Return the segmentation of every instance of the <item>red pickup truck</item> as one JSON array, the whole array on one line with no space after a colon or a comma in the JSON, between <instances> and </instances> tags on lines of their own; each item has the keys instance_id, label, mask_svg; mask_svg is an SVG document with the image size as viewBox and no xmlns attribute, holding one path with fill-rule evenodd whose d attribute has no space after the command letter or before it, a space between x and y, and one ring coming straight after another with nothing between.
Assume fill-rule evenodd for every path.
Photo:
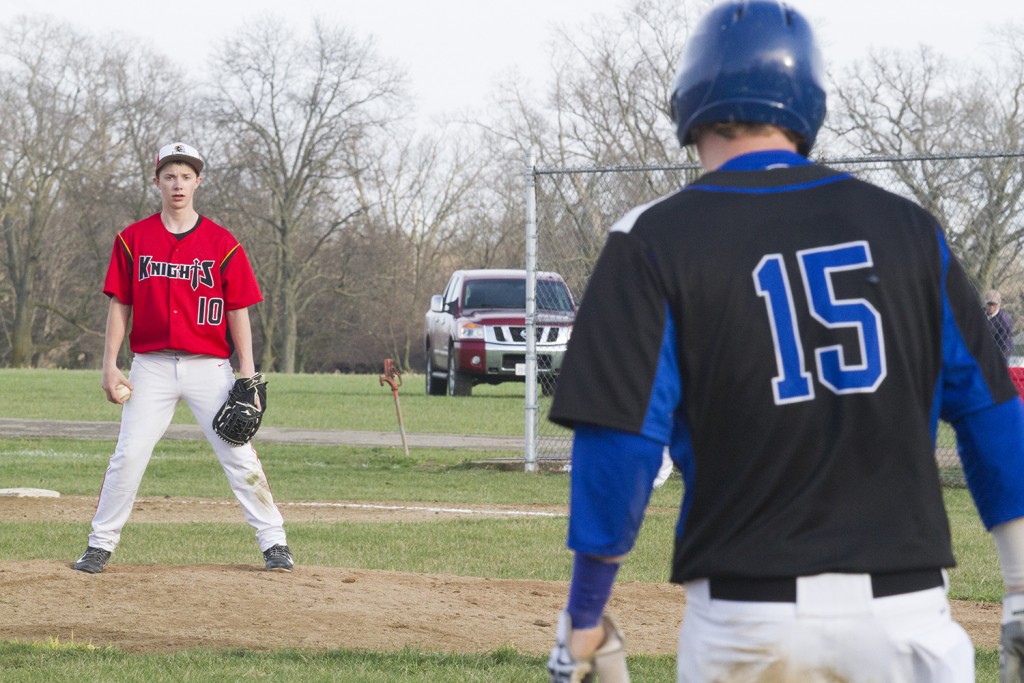
<instances>
[{"instance_id":1,"label":"red pickup truck","mask_svg":"<svg viewBox=\"0 0 1024 683\"><path fill-rule=\"evenodd\" d=\"M526 339L525 334L526 270L497 269L457 270L451 276L443 294L433 296L425 318L426 394L433 395L469 396L474 385L525 380ZM577 305L564 279L554 272L538 272L536 278L536 350L539 383L545 396L552 393L575 318Z\"/></svg>"}]
</instances>

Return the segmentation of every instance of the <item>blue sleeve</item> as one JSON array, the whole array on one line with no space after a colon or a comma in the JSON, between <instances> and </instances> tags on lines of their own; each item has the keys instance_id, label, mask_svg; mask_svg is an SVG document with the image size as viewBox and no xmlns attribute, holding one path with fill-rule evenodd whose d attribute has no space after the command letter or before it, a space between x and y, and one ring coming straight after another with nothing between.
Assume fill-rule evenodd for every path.
<instances>
[{"instance_id":1,"label":"blue sleeve","mask_svg":"<svg viewBox=\"0 0 1024 683\"><path fill-rule=\"evenodd\" d=\"M957 435L957 441L967 483L986 529L1024 515L1024 404L1018 397L962 417L952 423Z\"/></svg>"},{"instance_id":2,"label":"blue sleeve","mask_svg":"<svg viewBox=\"0 0 1024 683\"><path fill-rule=\"evenodd\" d=\"M942 299L942 365L939 388L938 416L952 424L962 417L987 408L1017 392L1008 389L1004 395L994 396L992 389L994 381L1007 380L1005 360L998 353L992 333L976 303L977 295L958 262L951 254L943 235L939 231L939 244L943 274Z\"/></svg>"},{"instance_id":3,"label":"blue sleeve","mask_svg":"<svg viewBox=\"0 0 1024 683\"><path fill-rule=\"evenodd\" d=\"M677 334L675 321L666 303L665 308L665 321L654 380L651 388L641 434L657 441L667 443L671 441L674 425L674 414L682 398L678 356L676 341Z\"/></svg>"},{"instance_id":4,"label":"blue sleeve","mask_svg":"<svg viewBox=\"0 0 1024 683\"><path fill-rule=\"evenodd\" d=\"M568 547L576 552L608 557L625 554L633 547L651 495L653 483L661 464L664 444L646 437L609 428L586 425L576 425L572 454Z\"/></svg>"},{"instance_id":5,"label":"blue sleeve","mask_svg":"<svg viewBox=\"0 0 1024 683\"><path fill-rule=\"evenodd\" d=\"M949 422L956 432L958 448L968 486L984 525L989 528L1024 515L1024 405L1010 378L987 321L977 307L977 294L959 263L951 254L940 231L939 244L943 270L942 311L942 364L933 418L941 417Z\"/></svg>"}]
</instances>

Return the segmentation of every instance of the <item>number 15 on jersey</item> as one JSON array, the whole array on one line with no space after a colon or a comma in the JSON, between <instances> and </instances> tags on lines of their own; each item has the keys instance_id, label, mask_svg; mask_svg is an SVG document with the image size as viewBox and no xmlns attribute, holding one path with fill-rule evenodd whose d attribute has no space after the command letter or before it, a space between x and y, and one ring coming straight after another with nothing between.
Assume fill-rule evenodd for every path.
<instances>
[{"instance_id":1,"label":"number 15 on jersey","mask_svg":"<svg viewBox=\"0 0 1024 683\"><path fill-rule=\"evenodd\" d=\"M860 363L847 363L841 345L822 346L814 350L817 376L821 384L836 394L875 392L887 374L881 316L870 302L863 298L837 299L832 280L833 273L873 267L869 245L864 240L798 251L797 256L809 311L813 318L830 330L851 329L856 332L860 350ZM764 298L772 333L778 374L772 381L775 404L779 405L814 399L815 395L813 376L806 366L792 290L782 254L766 254L752 273L757 294Z\"/></svg>"}]
</instances>

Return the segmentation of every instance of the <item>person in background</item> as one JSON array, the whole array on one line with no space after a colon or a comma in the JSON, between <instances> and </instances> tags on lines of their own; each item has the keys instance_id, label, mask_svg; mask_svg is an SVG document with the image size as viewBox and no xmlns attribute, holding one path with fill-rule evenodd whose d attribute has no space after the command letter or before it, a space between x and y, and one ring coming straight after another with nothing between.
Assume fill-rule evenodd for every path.
<instances>
[{"instance_id":1,"label":"person in background","mask_svg":"<svg viewBox=\"0 0 1024 683\"><path fill-rule=\"evenodd\" d=\"M1009 360L1014 353L1013 330L1013 321L1011 317L1002 307L1002 297L999 291L992 289L985 294L985 308L992 334L996 341L1005 359Z\"/></svg>"}]
</instances>

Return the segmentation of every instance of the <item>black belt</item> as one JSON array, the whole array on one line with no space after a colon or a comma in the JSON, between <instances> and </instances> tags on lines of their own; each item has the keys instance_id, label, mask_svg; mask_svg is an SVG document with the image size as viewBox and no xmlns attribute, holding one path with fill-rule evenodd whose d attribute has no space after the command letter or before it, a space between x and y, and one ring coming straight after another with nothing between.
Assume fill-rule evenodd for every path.
<instances>
[{"instance_id":1,"label":"black belt","mask_svg":"<svg viewBox=\"0 0 1024 683\"><path fill-rule=\"evenodd\" d=\"M714 599L737 601L762 602L796 602L797 592L797 577L751 579L743 578L720 578L709 578L710 597ZM873 597L880 598L939 587L945 585L941 569L930 569L887 573L871 573L871 580Z\"/></svg>"}]
</instances>

